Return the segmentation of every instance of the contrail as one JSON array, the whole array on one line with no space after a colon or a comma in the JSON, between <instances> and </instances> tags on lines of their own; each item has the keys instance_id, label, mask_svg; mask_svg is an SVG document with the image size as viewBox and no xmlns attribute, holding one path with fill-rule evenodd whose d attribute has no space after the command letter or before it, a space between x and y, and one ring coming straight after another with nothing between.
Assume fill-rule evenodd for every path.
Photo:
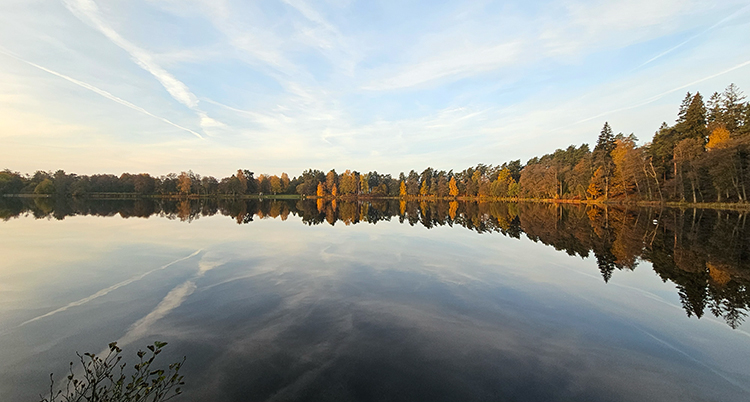
<instances>
[{"instance_id":1,"label":"contrail","mask_svg":"<svg viewBox=\"0 0 750 402\"><path fill-rule=\"evenodd\" d=\"M710 27L699 33L689 38L675 46L661 53L645 62L631 71L637 70L654 61L668 54L677 49L690 42L696 38L705 34L728 21L743 13L748 9L750 9L750 5L748 5L735 12L716 23Z\"/></svg>"},{"instance_id":2,"label":"contrail","mask_svg":"<svg viewBox=\"0 0 750 402\"><path fill-rule=\"evenodd\" d=\"M49 69L24 59L0 47L0 53L10 57L53 75L59 77L79 86L94 92L104 97L122 105L150 116L182 130L186 131L196 136L201 139L205 139L199 133L172 122L162 117L155 115L148 111L142 108L101 89L89 84Z\"/></svg>"},{"instance_id":3,"label":"contrail","mask_svg":"<svg viewBox=\"0 0 750 402\"><path fill-rule=\"evenodd\" d=\"M137 281L156 271L162 270L170 266L193 257L203 250L198 250L188 256L176 260L157 268L137 276L132 277L126 280L99 291L94 294L47 313L43 315L27 320L16 327L19 328L25 325L70 309L70 308L80 306L100 297L104 296L110 292Z\"/></svg>"},{"instance_id":4,"label":"contrail","mask_svg":"<svg viewBox=\"0 0 750 402\"><path fill-rule=\"evenodd\" d=\"M63 0L64 5L80 20L91 25L117 46L126 51L137 65L152 75L174 99L191 109L198 115L202 128L224 125L211 118L202 110L198 106L198 99L187 86L155 62L150 54L146 51L127 40L100 18L97 4L92 0Z\"/></svg>"},{"instance_id":5,"label":"contrail","mask_svg":"<svg viewBox=\"0 0 750 402\"><path fill-rule=\"evenodd\" d=\"M653 96L642 102L634 105L612 110L575 122L570 126L592 120L606 115L636 108L652 103L671 93L693 86L697 84L717 77L746 66L750 65L750 60L744 62L723 71L708 76L672 89L657 95Z\"/></svg>"},{"instance_id":6,"label":"contrail","mask_svg":"<svg viewBox=\"0 0 750 402\"><path fill-rule=\"evenodd\" d=\"M727 376L705 363L697 359L686 352L680 349L673 345L669 342L660 338L641 328L634 324L631 325L636 328L655 340L661 343L667 347L684 356L696 363L704 367L718 376L722 378L731 384L747 392L750 392L750 388L743 384Z\"/></svg>"}]
</instances>

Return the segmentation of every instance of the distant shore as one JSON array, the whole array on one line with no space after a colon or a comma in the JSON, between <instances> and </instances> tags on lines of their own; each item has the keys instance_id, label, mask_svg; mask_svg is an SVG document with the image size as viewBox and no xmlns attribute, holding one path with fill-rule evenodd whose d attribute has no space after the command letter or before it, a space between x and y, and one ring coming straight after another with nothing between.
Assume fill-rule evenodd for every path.
<instances>
[{"instance_id":1,"label":"distant shore","mask_svg":"<svg viewBox=\"0 0 750 402\"><path fill-rule=\"evenodd\" d=\"M456 197L416 196L401 197L387 196L353 196L349 195L336 197L328 196L319 197L294 194L249 194L237 195L215 194L149 194L127 193L92 193L70 198L98 200L153 199L180 200L223 199L235 199L239 200L260 199L301 200L348 201L397 200L423 202L449 201L474 202L546 203L555 204L590 205L620 207L663 207L683 209L705 209L728 210L750 211L750 203L727 203L705 202L694 203L690 202L631 200L602 200L538 198L477 197L460 196ZM3 197L10 198L55 198L55 195L45 194L4 194Z\"/></svg>"}]
</instances>

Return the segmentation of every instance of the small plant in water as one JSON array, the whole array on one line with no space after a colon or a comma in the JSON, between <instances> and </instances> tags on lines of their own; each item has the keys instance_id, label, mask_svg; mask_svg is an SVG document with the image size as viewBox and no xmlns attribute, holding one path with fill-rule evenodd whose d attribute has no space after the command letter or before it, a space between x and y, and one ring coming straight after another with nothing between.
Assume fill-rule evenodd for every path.
<instances>
[{"instance_id":1,"label":"small plant in water","mask_svg":"<svg viewBox=\"0 0 750 402\"><path fill-rule=\"evenodd\" d=\"M178 373L185 360L170 364L166 370L152 367L153 362L162 349L168 343L156 341L153 345L147 345L148 352L139 350L137 354L139 362L133 366L133 374L125 376L125 369L126 363L120 363L122 359L121 353L122 349L114 342L110 343L108 352L102 357L91 353L77 354L82 368L74 371L74 362L70 363L69 374L66 378L67 383L63 389L55 390L54 381L50 373L51 384L49 397L40 396L42 402L154 402L170 400L181 393L181 387L184 383L183 376Z\"/></svg>"}]
</instances>

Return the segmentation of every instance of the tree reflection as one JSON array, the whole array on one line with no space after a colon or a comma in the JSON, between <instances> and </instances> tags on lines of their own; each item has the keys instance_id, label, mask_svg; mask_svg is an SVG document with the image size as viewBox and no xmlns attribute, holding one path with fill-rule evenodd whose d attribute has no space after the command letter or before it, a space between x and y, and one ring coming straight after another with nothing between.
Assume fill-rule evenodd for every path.
<instances>
[{"instance_id":1,"label":"tree reflection","mask_svg":"<svg viewBox=\"0 0 750 402\"><path fill-rule=\"evenodd\" d=\"M688 316L702 317L706 311L725 320L733 329L739 327L745 319L750 303L750 232L746 229L748 212L688 209L630 208L612 208L604 206L578 206L543 203L508 203L379 199L363 201L327 200L271 200L213 199L171 200L167 199L85 200L73 198L0 198L0 219L8 220L21 215L60 220L74 215L110 216L119 215L124 218L157 216L189 222L204 216L219 214L233 218L239 224L246 224L258 219L286 219L291 215L299 217L303 223L310 225L327 224L334 225L340 221L346 226L364 222L374 224L396 218L401 222L431 228L447 225L456 225L481 233L497 232L518 239L523 234L532 241L551 246L572 256L594 257L603 280L609 283L619 270L634 270L642 260L651 262L654 271L664 281L671 281L676 285L682 305Z\"/></svg>"}]
</instances>

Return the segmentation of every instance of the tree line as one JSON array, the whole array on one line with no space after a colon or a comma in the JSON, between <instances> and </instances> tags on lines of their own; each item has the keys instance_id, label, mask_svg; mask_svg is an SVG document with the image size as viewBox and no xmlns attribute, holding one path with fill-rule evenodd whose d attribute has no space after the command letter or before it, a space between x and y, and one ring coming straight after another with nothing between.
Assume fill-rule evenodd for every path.
<instances>
[{"instance_id":1,"label":"tree line","mask_svg":"<svg viewBox=\"0 0 750 402\"><path fill-rule=\"evenodd\" d=\"M72 197L0 198L0 219L7 220L27 213L39 219L48 218L60 219L77 215L111 216L117 214L125 218L157 216L189 222L208 216L223 215L232 218L239 224L248 224L258 219L275 218L286 221L290 216L296 216L306 225L375 223L397 219L403 224L420 225L428 229L447 225L462 227L481 233L499 233L516 239L524 235L530 240L551 246L572 256L593 257L604 282L610 282L617 272L635 270L640 261L650 261L654 271L661 279L675 283L683 307L689 316L701 317L708 312L723 319L735 329L745 320L750 303L750 229L747 224L748 212L698 209L624 208L601 205L578 206L544 203L512 203L442 200L371 199L367 200L348 200L319 198L312 200L268 200L229 198L174 199L160 198L145 198L125 200L90 200Z\"/></svg>"},{"instance_id":2,"label":"tree line","mask_svg":"<svg viewBox=\"0 0 750 402\"><path fill-rule=\"evenodd\" d=\"M632 201L747 202L750 185L750 104L737 86L731 83L722 93L714 92L706 102L700 93L687 93L679 108L674 125L663 123L650 141L638 147L635 134L614 133L609 123L605 122L593 149L586 144L561 149L523 163L517 159L497 165L479 164L459 172L439 170L428 167L420 173L414 170L394 177L374 171L365 173L349 170L341 172L310 169L291 179L288 174L256 176L251 170L239 169L231 176L218 179L211 176L201 176L190 171L154 177L146 173L114 175L109 174L85 175L38 171L32 175L25 175L6 169L0 173L0 194L34 194L82 197L94 195L121 194L166 196L201 196L294 195L344 199L357 198L397 197L407 199L433 198L526 199L560 199L627 202Z\"/></svg>"}]
</instances>

